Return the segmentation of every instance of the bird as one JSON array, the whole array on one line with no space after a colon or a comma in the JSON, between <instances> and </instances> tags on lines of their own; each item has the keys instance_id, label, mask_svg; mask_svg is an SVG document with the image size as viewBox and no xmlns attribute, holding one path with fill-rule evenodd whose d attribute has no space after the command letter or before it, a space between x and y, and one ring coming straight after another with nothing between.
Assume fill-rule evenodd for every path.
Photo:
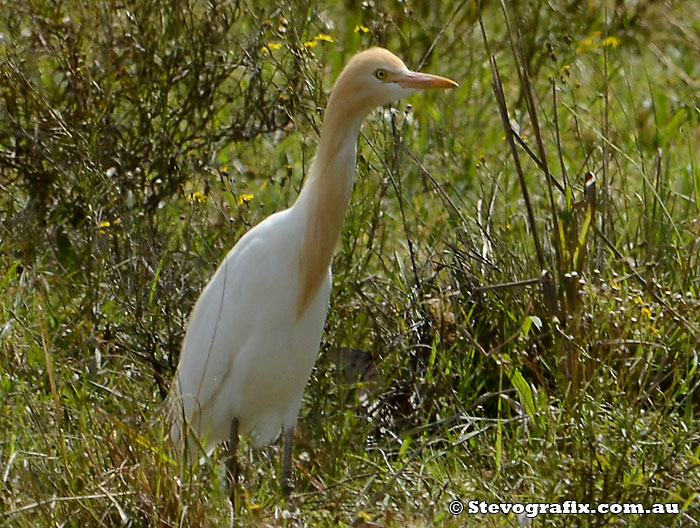
<instances>
[{"instance_id":1,"label":"bird","mask_svg":"<svg viewBox=\"0 0 700 528\"><path fill-rule=\"evenodd\" d=\"M354 54L339 75L331 92L323 118L317 151L300 192L291 206L266 218L243 235L227 254L202 292L190 314L170 395L172 425L169 435L184 459L187 453L192 461L211 454L219 443L228 442L232 463L229 467L235 488L237 477L235 454L239 435L246 435L254 447L271 444L283 430L283 455L280 488L288 494L291 471L292 442L305 388L318 355L330 298L332 278L331 263L351 197L355 173L357 141L363 121L374 108L391 103L422 89L457 87L457 83L447 78L409 70L401 59L386 49L375 47Z\"/></svg>"}]
</instances>

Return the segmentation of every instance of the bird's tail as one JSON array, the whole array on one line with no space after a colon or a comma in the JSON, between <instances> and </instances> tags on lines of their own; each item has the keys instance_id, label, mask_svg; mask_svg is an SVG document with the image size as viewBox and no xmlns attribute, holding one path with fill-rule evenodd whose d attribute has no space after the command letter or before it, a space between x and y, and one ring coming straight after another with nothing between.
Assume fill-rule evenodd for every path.
<instances>
[{"instance_id":1,"label":"bird's tail","mask_svg":"<svg viewBox=\"0 0 700 528\"><path fill-rule=\"evenodd\" d=\"M171 425L170 434L170 438L175 448L177 455L183 462L192 464L199 460L202 453L206 452L205 447L201 442L191 424L192 417L188 418L188 411L183 401L183 397L178 384L178 378L176 374L170 392L166 401L166 405L168 421Z\"/></svg>"},{"instance_id":2,"label":"bird's tail","mask_svg":"<svg viewBox=\"0 0 700 528\"><path fill-rule=\"evenodd\" d=\"M176 450L177 454L181 457L184 451L184 437L183 433L185 421L184 409L177 386L177 375L173 381L171 389L166 402L166 410L168 421L171 427L170 432L170 438Z\"/></svg>"}]
</instances>

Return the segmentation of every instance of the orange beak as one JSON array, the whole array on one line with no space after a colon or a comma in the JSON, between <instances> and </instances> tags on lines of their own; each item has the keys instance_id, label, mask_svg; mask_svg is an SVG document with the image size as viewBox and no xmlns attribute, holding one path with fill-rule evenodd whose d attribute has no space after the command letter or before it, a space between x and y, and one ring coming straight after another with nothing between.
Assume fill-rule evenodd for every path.
<instances>
[{"instance_id":1,"label":"orange beak","mask_svg":"<svg viewBox=\"0 0 700 528\"><path fill-rule=\"evenodd\" d=\"M452 88L460 86L456 82L444 77L424 73L409 71L395 73L389 80L396 83L403 88L414 89L441 88Z\"/></svg>"}]
</instances>

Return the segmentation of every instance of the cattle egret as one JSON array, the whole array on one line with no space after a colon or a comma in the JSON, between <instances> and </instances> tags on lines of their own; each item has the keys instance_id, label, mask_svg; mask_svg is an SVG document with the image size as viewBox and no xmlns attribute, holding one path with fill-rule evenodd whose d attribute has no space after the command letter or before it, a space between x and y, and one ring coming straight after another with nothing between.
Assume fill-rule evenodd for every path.
<instances>
[{"instance_id":1,"label":"cattle egret","mask_svg":"<svg viewBox=\"0 0 700 528\"><path fill-rule=\"evenodd\" d=\"M268 217L245 234L229 252L200 296L190 317L171 394L173 411L172 440L195 461L201 457L200 445L208 455L218 443L229 440L233 461L239 433L247 435L254 446L272 443L284 429L284 442L281 485L286 494L291 468L291 444L304 390L317 356L331 291L331 260L351 197L356 161L356 145L361 125L371 110L426 88L448 88L457 86L456 82L442 77L410 71L399 58L385 49L373 48L356 54L340 74L331 93L323 121L318 150L300 194L291 207ZM233 488L237 470L233 466Z\"/></svg>"}]
</instances>

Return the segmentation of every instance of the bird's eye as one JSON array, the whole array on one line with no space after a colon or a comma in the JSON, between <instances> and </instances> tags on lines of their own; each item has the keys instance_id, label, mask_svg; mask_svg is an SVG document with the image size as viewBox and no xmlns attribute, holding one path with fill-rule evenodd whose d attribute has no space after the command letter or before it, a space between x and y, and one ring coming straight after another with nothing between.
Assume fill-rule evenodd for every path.
<instances>
[{"instance_id":1,"label":"bird's eye","mask_svg":"<svg viewBox=\"0 0 700 528\"><path fill-rule=\"evenodd\" d=\"M380 68L375 71L375 77L380 80L382 81L386 80L387 76L387 71L383 69Z\"/></svg>"}]
</instances>

